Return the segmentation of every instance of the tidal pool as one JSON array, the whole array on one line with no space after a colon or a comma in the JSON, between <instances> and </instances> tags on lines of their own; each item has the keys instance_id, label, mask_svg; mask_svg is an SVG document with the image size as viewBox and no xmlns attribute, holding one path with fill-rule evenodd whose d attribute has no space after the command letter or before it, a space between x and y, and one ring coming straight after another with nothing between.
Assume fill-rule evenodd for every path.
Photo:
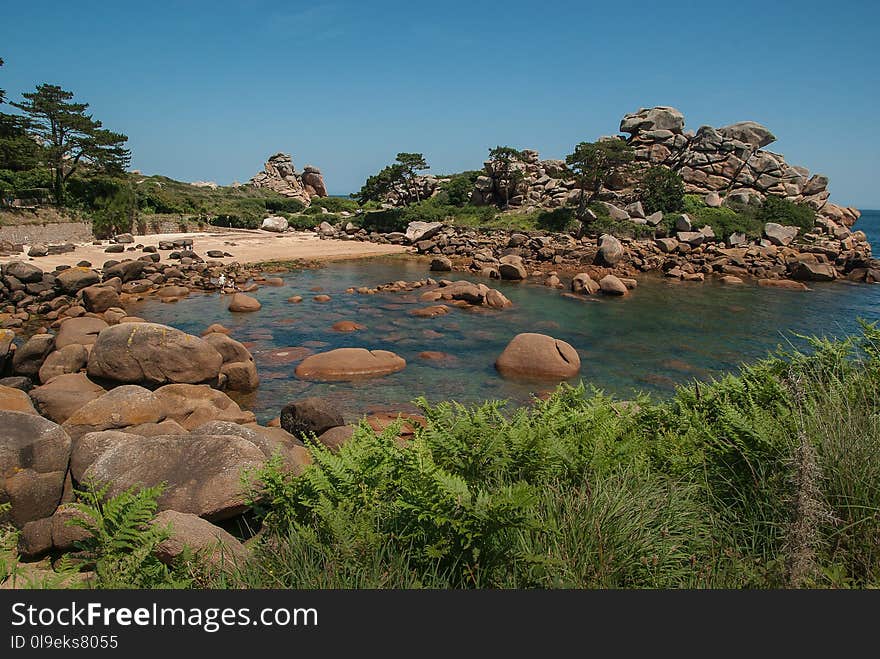
<instances>
[{"instance_id":1,"label":"tidal pool","mask_svg":"<svg viewBox=\"0 0 880 659\"><path fill-rule=\"evenodd\" d=\"M254 355L261 379L259 391L239 401L256 412L262 423L277 415L284 403L307 395L333 399L351 420L371 409L400 409L420 395L434 402L449 400L471 403L498 398L520 403L549 386L506 380L495 371L494 361L512 337L521 332L546 333L572 344L582 359L581 379L617 396L628 397L637 389L661 396L670 395L676 385L733 371L743 362L765 356L780 344L804 344L795 334L839 336L858 331L857 319L880 320L880 286L842 282L811 285L812 292L800 292L744 286L724 286L714 282L683 283L654 276L640 277L638 288L625 298L586 297L577 301L540 285L491 281L484 282L503 291L515 305L508 310L470 311L453 307L448 315L432 318L413 317L409 312L428 303L418 301L419 293L365 295L344 293L348 287L371 286L398 280L414 281L429 276L427 260L395 257L329 263L326 267L285 274L283 287L263 287L253 294L264 305L258 313L229 313L229 296L195 294L175 305L148 301L131 310L139 316L198 335L213 322L229 327L232 337L245 343ZM305 354L343 347L392 350L407 360L407 368L390 376L351 383L315 383L298 380L293 370ZM880 212L866 211L856 227L865 231L873 244L880 245ZM366 326L366 330L343 334L330 329L339 320L351 320ZM429 360L418 357L424 350L446 353L447 359ZM481 280L463 273L445 273L452 279ZM332 296L323 304L312 300L318 293ZM286 299L300 294L304 301L294 305Z\"/></svg>"}]
</instances>

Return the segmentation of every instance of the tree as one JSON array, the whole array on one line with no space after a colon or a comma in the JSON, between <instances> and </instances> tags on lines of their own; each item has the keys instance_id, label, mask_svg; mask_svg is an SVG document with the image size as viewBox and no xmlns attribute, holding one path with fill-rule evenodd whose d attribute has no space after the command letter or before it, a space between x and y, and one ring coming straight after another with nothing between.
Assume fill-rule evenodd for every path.
<instances>
[{"instance_id":1,"label":"tree","mask_svg":"<svg viewBox=\"0 0 880 659\"><path fill-rule=\"evenodd\" d=\"M657 165L647 170L642 179L641 184L642 190L641 199L647 212L652 213L659 211L666 213L681 211L684 203L685 188L682 177L676 172L666 167Z\"/></svg>"},{"instance_id":2,"label":"tree","mask_svg":"<svg viewBox=\"0 0 880 659\"><path fill-rule=\"evenodd\" d=\"M0 113L0 170L9 170L15 172L33 169L39 165L39 145L27 134L28 124L26 119L20 116L6 113ZM5 101L5 90L0 89L0 105ZM4 62L0 57L0 67Z\"/></svg>"},{"instance_id":3,"label":"tree","mask_svg":"<svg viewBox=\"0 0 880 659\"><path fill-rule=\"evenodd\" d=\"M393 191L395 187L403 181L404 174L401 164L394 164L385 167L378 173L369 177L359 192L353 195L362 205L370 201L381 202L386 201L389 193Z\"/></svg>"},{"instance_id":4,"label":"tree","mask_svg":"<svg viewBox=\"0 0 880 659\"><path fill-rule=\"evenodd\" d=\"M29 130L44 146L47 164L53 171L56 203L63 204L66 182L82 163L99 170L121 173L130 162L130 151L123 146L127 140L127 136L104 129L101 122L86 113L89 104L72 102L73 93L54 85L43 84L38 86L35 92L22 94L24 102L11 104L29 116Z\"/></svg>"},{"instance_id":5,"label":"tree","mask_svg":"<svg viewBox=\"0 0 880 659\"><path fill-rule=\"evenodd\" d=\"M506 146L497 146L489 150L489 159L492 164L492 169L496 183L504 192L504 202L502 208L509 207L510 188L515 188L523 178L523 171L515 165L523 161L523 152L512 147Z\"/></svg>"},{"instance_id":6,"label":"tree","mask_svg":"<svg viewBox=\"0 0 880 659\"><path fill-rule=\"evenodd\" d=\"M420 194L415 180L417 176L417 171L428 170L428 165L423 154L402 152L397 154L395 164L399 166L408 195L409 199L414 198L416 203L420 201Z\"/></svg>"},{"instance_id":7,"label":"tree","mask_svg":"<svg viewBox=\"0 0 880 659\"><path fill-rule=\"evenodd\" d=\"M377 174L369 177L359 192L353 196L363 203L370 201L382 202L387 201L391 193L397 193L405 206L413 201L420 202L420 194L416 183L417 171L429 168L423 154L402 152L397 154L395 163L385 167Z\"/></svg>"},{"instance_id":8,"label":"tree","mask_svg":"<svg viewBox=\"0 0 880 659\"><path fill-rule=\"evenodd\" d=\"M625 141L618 139L602 140L593 143L581 142L575 147L574 152L566 157L565 162L574 175L575 181L580 191L577 218L583 220L587 206L609 182L613 176L625 170L632 161L634 156L631 148Z\"/></svg>"}]
</instances>

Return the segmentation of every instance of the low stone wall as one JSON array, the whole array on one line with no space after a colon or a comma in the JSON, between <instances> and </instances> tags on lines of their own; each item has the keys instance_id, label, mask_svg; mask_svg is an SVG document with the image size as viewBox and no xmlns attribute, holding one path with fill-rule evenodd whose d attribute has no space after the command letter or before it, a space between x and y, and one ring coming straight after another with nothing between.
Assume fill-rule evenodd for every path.
<instances>
[{"instance_id":1,"label":"low stone wall","mask_svg":"<svg viewBox=\"0 0 880 659\"><path fill-rule=\"evenodd\" d=\"M83 242L93 240L92 228L90 223L78 222L63 222L59 223L29 224L0 226L0 242L7 241L16 244L32 244L36 243L53 244L59 244L69 242Z\"/></svg>"}]
</instances>

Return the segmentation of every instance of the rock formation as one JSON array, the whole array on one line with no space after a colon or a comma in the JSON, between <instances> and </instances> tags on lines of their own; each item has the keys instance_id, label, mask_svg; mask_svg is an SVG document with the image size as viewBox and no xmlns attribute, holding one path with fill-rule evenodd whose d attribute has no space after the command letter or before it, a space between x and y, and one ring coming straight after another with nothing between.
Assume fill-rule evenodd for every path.
<instances>
[{"instance_id":1,"label":"rock formation","mask_svg":"<svg viewBox=\"0 0 880 659\"><path fill-rule=\"evenodd\" d=\"M327 192L321 171L316 167L307 164L301 174L297 172L289 154L277 153L268 159L264 167L264 171L257 173L248 183L256 188L267 188L287 197L298 199L306 206L310 204L313 197L327 197Z\"/></svg>"},{"instance_id":2,"label":"rock formation","mask_svg":"<svg viewBox=\"0 0 880 659\"><path fill-rule=\"evenodd\" d=\"M599 139L625 139L634 150L635 165L631 174L615 177L600 197L621 209L637 200L639 175L649 167L659 165L671 168L681 175L688 193L706 195L709 205L719 205L724 202L760 201L769 195L808 205L839 224L850 227L858 217L858 210L838 206L828 202L827 177L787 163L782 155L763 149L777 139L769 129L750 120L718 128L703 125L695 132L686 132L684 115L675 108L660 106L625 115L620 124L620 131L629 135ZM514 177L501 175L492 161L484 163L484 174L477 179L471 196L474 204L492 204L531 208L557 208L575 201L580 193L564 162L560 160L541 160L537 151L526 149L521 162L515 162L512 167L521 175ZM644 214L624 212L622 218L644 219Z\"/></svg>"}]
</instances>

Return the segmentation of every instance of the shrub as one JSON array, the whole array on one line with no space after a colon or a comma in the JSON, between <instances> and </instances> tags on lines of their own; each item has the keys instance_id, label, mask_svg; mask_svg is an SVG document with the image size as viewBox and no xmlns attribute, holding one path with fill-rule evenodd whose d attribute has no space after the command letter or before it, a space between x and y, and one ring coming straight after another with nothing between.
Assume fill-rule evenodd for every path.
<instances>
[{"instance_id":1,"label":"shrub","mask_svg":"<svg viewBox=\"0 0 880 659\"><path fill-rule=\"evenodd\" d=\"M756 217L757 207L750 205L740 205L712 208L706 205L702 197L698 195L684 195L683 211L689 215L695 228L700 228L706 225L711 226L718 237L723 239L734 233L743 233L752 238L761 237L763 230L763 223ZM674 226L679 214L673 214L668 217L664 216L664 225L671 236L675 232Z\"/></svg>"},{"instance_id":2,"label":"shrub","mask_svg":"<svg viewBox=\"0 0 880 659\"><path fill-rule=\"evenodd\" d=\"M802 234L812 229L815 225L816 211L804 204L797 204L780 197L768 195L761 205L757 213L757 220L762 224L769 222L773 222L783 225L797 226Z\"/></svg>"},{"instance_id":3,"label":"shrub","mask_svg":"<svg viewBox=\"0 0 880 659\"><path fill-rule=\"evenodd\" d=\"M298 199L281 197L283 198L267 198L264 203L266 210L276 212L297 213L302 212L305 207L304 203Z\"/></svg>"},{"instance_id":4,"label":"shrub","mask_svg":"<svg viewBox=\"0 0 880 659\"><path fill-rule=\"evenodd\" d=\"M647 213L653 213L657 211L668 213L682 210L684 202L685 190L683 179L678 173L666 167L660 166L654 166L647 170L642 179L641 184L642 189L641 199Z\"/></svg>"},{"instance_id":5,"label":"shrub","mask_svg":"<svg viewBox=\"0 0 880 659\"><path fill-rule=\"evenodd\" d=\"M352 199L343 197L321 197L312 199L308 209L315 208L320 212L321 207L325 208L332 213L340 213L344 211L353 213L360 208L358 202Z\"/></svg>"},{"instance_id":6,"label":"shrub","mask_svg":"<svg viewBox=\"0 0 880 659\"><path fill-rule=\"evenodd\" d=\"M467 205L470 201L476 180L484 172L476 170L472 170L452 175L449 180L441 184L441 189L446 195L446 203L453 206L462 207Z\"/></svg>"}]
</instances>

